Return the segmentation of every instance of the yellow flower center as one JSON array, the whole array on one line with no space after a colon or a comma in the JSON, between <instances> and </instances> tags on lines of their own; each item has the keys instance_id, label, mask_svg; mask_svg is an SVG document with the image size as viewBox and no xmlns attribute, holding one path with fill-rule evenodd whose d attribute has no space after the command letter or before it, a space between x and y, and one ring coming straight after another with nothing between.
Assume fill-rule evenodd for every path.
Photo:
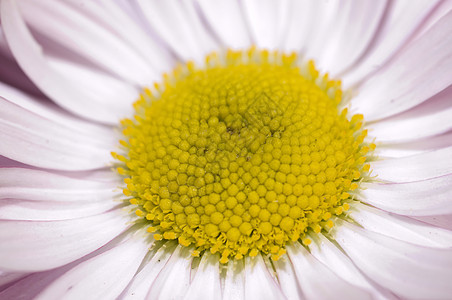
<instances>
[{"instance_id":1,"label":"yellow flower center","mask_svg":"<svg viewBox=\"0 0 452 300\"><path fill-rule=\"evenodd\" d=\"M155 85L155 91L146 90L135 104L136 116L122 122L125 141L121 141L125 155L113 154L122 163L118 170L125 178L126 187L123 192L136 207L136 214L150 224L148 228L156 240L177 240L181 245L193 247L193 255L197 256L206 251L220 254L222 264L232 258L239 259L246 255L254 256L261 252L275 260L285 253L285 245L299 240L306 245L310 243L306 233L332 229L332 217L342 215L349 207L350 191L356 189L363 173L369 170L365 155L376 146L363 143L367 132L361 129L362 116L356 115L348 119L346 109L339 111L338 104L343 100L339 82L328 80L328 76L320 77L312 62L301 66L297 56L251 49L247 51L229 51L224 55L214 54L207 57L205 65L200 69L191 63L179 67L170 75L165 75L163 85Z\"/></svg>"}]
</instances>

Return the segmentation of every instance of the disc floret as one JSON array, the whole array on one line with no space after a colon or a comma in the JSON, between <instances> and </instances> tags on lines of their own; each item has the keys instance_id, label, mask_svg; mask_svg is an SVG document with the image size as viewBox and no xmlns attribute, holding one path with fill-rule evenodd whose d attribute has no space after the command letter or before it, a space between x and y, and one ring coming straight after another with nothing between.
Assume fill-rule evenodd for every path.
<instances>
[{"instance_id":1,"label":"disc floret","mask_svg":"<svg viewBox=\"0 0 452 300\"><path fill-rule=\"evenodd\" d=\"M192 62L179 67L152 91L146 90L135 104L136 114L133 119L122 120L124 155L112 153L122 163L118 170L125 178L126 187L123 192L136 207L136 215L149 223L148 229L156 240L177 240L180 245L193 247L195 256L207 251L220 254L222 263L248 255L266 254L276 260L285 253L285 245L298 240L306 245L310 243L307 233L331 229L334 225L331 217L343 215L349 208L350 193L357 188L361 179L369 170L367 155L375 146L364 141L368 131L362 129L363 117L356 114L349 119L347 109L339 111L338 106L342 100L340 82L329 80L327 75L320 78L312 61L300 67L296 56L251 49L247 51L230 51L223 55L213 54L207 57L205 66L198 68Z\"/></svg>"}]
</instances>

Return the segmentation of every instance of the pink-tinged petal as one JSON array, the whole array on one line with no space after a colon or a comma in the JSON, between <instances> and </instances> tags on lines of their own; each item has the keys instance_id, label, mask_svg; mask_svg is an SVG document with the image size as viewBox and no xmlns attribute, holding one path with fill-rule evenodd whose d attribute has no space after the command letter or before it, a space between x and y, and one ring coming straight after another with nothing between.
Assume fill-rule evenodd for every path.
<instances>
[{"instance_id":1,"label":"pink-tinged petal","mask_svg":"<svg viewBox=\"0 0 452 300\"><path fill-rule=\"evenodd\" d=\"M361 57L364 52L370 45L372 40L375 35L384 15L385 10L387 7L387 1L363 1L345 0L338 6L334 19L333 26L323 39L323 47L320 47L315 55L317 66L321 69L329 73L332 77L336 77L341 72L347 69Z\"/></svg>"},{"instance_id":2,"label":"pink-tinged petal","mask_svg":"<svg viewBox=\"0 0 452 300\"><path fill-rule=\"evenodd\" d=\"M382 159L393 158L398 158L416 155L435 150L452 146L452 131L442 134L414 141L403 143L389 143L379 144L375 150L374 149L374 154L378 157Z\"/></svg>"},{"instance_id":3,"label":"pink-tinged petal","mask_svg":"<svg viewBox=\"0 0 452 300\"><path fill-rule=\"evenodd\" d=\"M28 273L24 273L6 272L0 271L0 292L4 290L9 286L15 282L16 282L29 275ZM1 297L1 292L0 295Z\"/></svg>"},{"instance_id":4,"label":"pink-tinged petal","mask_svg":"<svg viewBox=\"0 0 452 300\"><path fill-rule=\"evenodd\" d=\"M0 25L0 54L11 57L12 56L5 39L2 29Z\"/></svg>"},{"instance_id":5,"label":"pink-tinged petal","mask_svg":"<svg viewBox=\"0 0 452 300\"><path fill-rule=\"evenodd\" d=\"M422 216L452 214L452 203L451 199L452 193L452 174L422 181L403 183L389 183L385 184L377 183L362 183L358 197L362 201L371 205L392 213L410 216Z\"/></svg>"},{"instance_id":6,"label":"pink-tinged petal","mask_svg":"<svg viewBox=\"0 0 452 300\"><path fill-rule=\"evenodd\" d=\"M288 25L287 18L288 20L289 6L290 2L286 0L280 1L265 0L261 1L255 0L247 0L242 2L244 14L247 21L252 38L257 47L271 49L276 49L281 43Z\"/></svg>"},{"instance_id":7,"label":"pink-tinged petal","mask_svg":"<svg viewBox=\"0 0 452 300\"><path fill-rule=\"evenodd\" d=\"M278 277L278 281L282 291L288 300L293 300L304 299L303 293L299 284L294 270L292 265L287 257L283 257L278 260L272 262L275 268Z\"/></svg>"},{"instance_id":8,"label":"pink-tinged petal","mask_svg":"<svg viewBox=\"0 0 452 300\"><path fill-rule=\"evenodd\" d=\"M378 30L377 34L371 43L372 43L361 59L358 65L353 68L341 78L346 88L353 86L363 81L368 76L379 69L386 64L413 35L428 17L433 10L437 7L441 0L429 1L421 1L401 0L392 2L386 11Z\"/></svg>"},{"instance_id":9,"label":"pink-tinged petal","mask_svg":"<svg viewBox=\"0 0 452 300\"><path fill-rule=\"evenodd\" d=\"M380 285L391 290L400 297L414 299L448 299L452 293L452 286L449 279L452 275L452 250L424 247L405 242L363 229L355 225L337 219L337 224L330 233L335 240L353 261L357 267L371 279Z\"/></svg>"},{"instance_id":10,"label":"pink-tinged petal","mask_svg":"<svg viewBox=\"0 0 452 300\"><path fill-rule=\"evenodd\" d=\"M314 242L309 245L310 253L318 260L326 266L338 276L350 284L368 292L370 294L376 299L385 299L392 298L390 294L371 283L369 281L357 268L349 258L335 245L322 234L314 234L309 236Z\"/></svg>"},{"instance_id":11,"label":"pink-tinged petal","mask_svg":"<svg viewBox=\"0 0 452 300\"><path fill-rule=\"evenodd\" d=\"M32 35L20 13L16 1L12 0L6 0L1 3L1 11L2 25L9 45L17 61L23 70L44 93L55 102L74 113L97 122L103 122L111 124L117 124L118 120L131 110L126 110L137 96L138 90L111 77L107 79L108 75L89 69L73 74L60 73L64 70L68 70L63 65L70 66L70 62L58 63L58 60L48 56ZM73 82L75 77L83 73L96 81L90 81L90 86L82 88ZM109 82L107 95L103 92L106 88L101 84ZM81 70L81 65L70 68L72 70ZM105 105L104 101L108 101L109 105Z\"/></svg>"},{"instance_id":12,"label":"pink-tinged petal","mask_svg":"<svg viewBox=\"0 0 452 300\"><path fill-rule=\"evenodd\" d=\"M391 214L381 210L357 202L352 205L350 210L348 211L348 215L359 224L366 229L375 232L403 241L424 246L443 248L452 247L452 231L446 230L428 225L428 224L418 221L412 218Z\"/></svg>"},{"instance_id":13,"label":"pink-tinged petal","mask_svg":"<svg viewBox=\"0 0 452 300\"><path fill-rule=\"evenodd\" d=\"M48 286L67 272L79 264L115 247L124 237L119 237L100 248L77 260L58 268L42 272L30 273L23 278L7 286L0 294L0 299L10 299L25 300L34 299L39 294Z\"/></svg>"},{"instance_id":14,"label":"pink-tinged petal","mask_svg":"<svg viewBox=\"0 0 452 300\"><path fill-rule=\"evenodd\" d=\"M204 17L222 42L228 47L236 49L241 49L251 47L251 41L249 32L247 30L247 26L239 2L236 0L218 0L214 1L210 0L200 0L198 3Z\"/></svg>"},{"instance_id":15,"label":"pink-tinged petal","mask_svg":"<svg viewBox=\"0 0 452 300\"><path fill-rule=\"evenodd\" d=\"M430 224L434 226L452 231L452 214L448 215L444 215L430 216L418 216L412 217L415 219L420 221L424 223Z\"/></svg>"},{"instance_id":16,"label":"pink-tinged petal","mask_svg":"<svg viewBox=\"0 0 452 300\"><path fill-rule=\"evenodd\" d=\"M371 299L370 294L364 290L350 284L339 277L326 266L309 253L300 243L295 243L287 247L288 254L295 271L299 283L306 299L333 299L339 295L345 299Z\"/></svg>"},{"instance_id":17,"label":"pink-tinged petal","mask_svg":"<svg viewBox=\"0 0 452 300\"><path fill-rule=\"evenodd\" d=\"M36 299L81 299L85 298L100 299L114 299L118 297L131 280L136 272L149 248L149 243L141 236L137 236L114 248L81 263L60 277L47 287Z\"/></svg>"},{"instance_id":18,"label":"pink-tinged petal","mask_svg":"<svg viewBox=\"0 0 452 300\"><path fill-rule=\"evenodd\" d=\"M43 96L39 90L25 74L18 65L8 47L4 33L0 26L0 65L2 66L0 69L0 82L13 86L25 92L35 95Z\"/></svg>"},{"instance_id":19,"label":"pink-tinged petal","mask_svg":"<svg viewBox=\"0 0 452 300\"><path fill-rule=\"evenodd\" d=\"M145 299L155 279L164 267L170 258L175 247L176 246L172 244L168 246L168 243L161 247L160 247L150 261L146 262L143 262L144 266L134 277L132 281L119 298L122 299L139 299L137 300Z\"/></svg>"},{"instance_id":20,"label":"pink-tinged petal","mask_svg":"<svg viewBox=\"0 0 452 300\"><path fill-rule=\"evenodd\" d=\"M183 60L194 60L203 62L204 56L210 52L218 49L218 46L208 32L197 14L193 3L188 1L179 2L169 1L147 0L138 0L138 3L152 28L160 37L164 41L169 45L174 52Z\"/></svg>"},{"instance_id":21,"label":"pink-tinged petal","mask_svg":"<svg viewBox=\"0 0 452 300\"><path fill-rule=\"evenodd\" d=\"M0 155L0 164L1 168L31 168L35 169L35 168L17 161L9 159L10 158L5 157Z\"/></svg>"},{"instance_id":22,"label":"pink-tinged petal","mask_svg":"<svg viewBox=\"0 0 452 300\"><path fill-rule=\"evenodd\" d=\"M245 299L251 299L255 300L262 299L286 299L281 289L275 280L270 273L270 271L267 267L261 255L254 257L245 257L245 285L244 289L245 295Z\"/></svg>"},{"instance_id":23,"label":"pink-tinged petal","mask_svg":"<svg viewBox=\"0 0 452 300\"><path fill-rule=\"evenodd\" d=\"M435 24L445 15L451 11L452 11L452 1L448 0L444 0L439 2L422 23L420 27L416 30L415 35L412 40L414 40L421 36L426 32Z\"/></svg>"},{"instance_id":24,"label":"pink-tinged petal","mask_svg":"<svg viewBox=\"0 0 452 300\"><path fill-rule=\"evenodd\" d=\"M369 138L375 137L378 142L385 143L401 143L420 139L436 135L445 133L452 129L452 86L442 92L436 95L427 101L419 105L408 111L390 118L379 121L370 125Z\"/></svg>"},{"instance_id":25,"label":"pink-tinged petal","mask_svg":"<svg viewBox=\"0 0 452 300\"><path fill-rule=\"evenodd\" d=\"M140 85L147 84L147 78L152 78L152 73L151 69L145 60L131 47L129 43L117 37L116 32L112 32L108 26L102 26L95 21L97 17L92 17L88 14L87 10L75 9L70 6L68 2L64 2L51 0L27 0L18 2L20 10L24 18L31 27L38 32L56 43L73 51L86 59L102 68L135 85ZM97 10L102 10L103 8L97 6Z\"/></svg>"},{"instance_id":26,"label":"pink-tinged petal","mask_svg":"<svg viewBox=\"0 0 452 300\"><path fill-rule=\"evenodd\" d=\"M0 292L0 299L4 299L25 300L33 299L47 286L52 282L62 275L77 263L73 263L63 267L44 272L30 274L22 279L13 284L9 286L4 290Z\"/></svg>"},{"instance_id":27,"label":"pink-tinged petal","mask_svg":"<svg viewBox=\"0 0 452 300\"><path fill-rule=\"evenodd\" d=\"M77 117L48 100L35 97L15 88L0 82L0 96L21 107L54 123L54 126L61 126L69 129L73 132L78 132L96 141L104 141L112 145L116 144L120 137L120 135L112 131L111 126L100 125Z\"/></svg>"},{"instance_id":28,"label":"pink-tinged petal","mask_svg":"<svg viewBox=\"0 0 452 300\"><path fill-rule=\"evenodd\" d=\"M153 283L146 298L147 300L162 299L183 299L190 285L190 276L192 260L189 248L178 245L174 251L171 257L163 269L162 269Z\"/></svg>"},{"instance_id":29,"label":"pink-tinged petal","mask_svg":"<svg viewBox=\"0 0 452 300\"><path fill-rule=\"evenodd\" d=\"M122 202L110 200L112 201L91 202L85 201L83 203L71 202L60 203L40 201L26 201L18 199L5 199L0 201L0 219L5 220L22 220L45 221L64 220L80 218L96 215L110 210L122 204L120 203Z\"/></svg>"},{"instance_id":30,"label":"pink-tinged petal","mask_svg":"<svg viewBox=\"0 0 452 300\"><path fill-rule=\"evenodd\" d=\"M0 96L0 136L2 140L0 147L0 154L14 160L38 167L63 170L87 170L100 168L108 166L112 160L110 152L114 147L113 141L107 142L104 140L95 140L95 133L90 136L77 132L73 131L69 128L61 126L56 126L55 123L18 106L5 99Z\"/></svg>"},{"instance_id":31,"label":"pink-tinged petal","mask_svg":"<svg viewBox=\"0 0 452 300\"><path fill-rule=\"evenodd\" d=\"M195 299L216 299L221 300L222 293L220 283L220 276L219 259L218 255L211 254L207 252L202 255L201 261L198 267L194 278L190 285L190 286L185 295L184 299L188 300Z\"/></svg>"},{"instance_id":32,"label":"pink-tinged petal","mask_svg":"<svg viewBox=\"0 0 452 300\"><path fill-rule=\"evenodd\" d=\"M72 262L102 246L114 238L130 226L128 218L123 211L115 210L110 212L85 218L59 221L22 221L0 220L0 240L2 240L0 247L0 268L12 271L39 271L51 269Z\"/></svg>"},{"instance_id":33,"label":"pink-tinged petal","mask_svg":"<svg viewBox=\"0 0 452 300\"><path fill-rule=\"evenodd\" d=\"M450 85L450 78L452 66L452 11L440 20L427 32L403 50L387 67L383 68L362 86L358 95L353 99L352 106L358 112L362 113L367 121L371 121L381 119L409 109L419 104L445 89Z\"/></svg>"},{"instance_id":34,"label":"pink-tinged petal","mask_svg":"<svg viewBox=\"0 0 452 300\"><path fill-rule=\"evenodd\" d=\"M223 288L223 299L232 299L241 300L245 299L245 289L244 260L230 260L227 267L226 277L225 278Z\"/></svg>"},{"instance_id":35,"label":"pink-tinged petal","mask_svg":"<svg viewBox=\"0 0 452 300\"><path fill-rule=\"evenodd\" d=\"M372 169L378 180L392 182L402 182L417 181L447 175L452 173L452 147L449 147L406 157L396 158L390 158L376 161L371 164Z\"/></svg>"},{"instance_id":36,"label":"pink-tinged petal","mask_svg":"<svg viewBox=\"0 0 452 300\"><path fill-rule=\"evenodd\" d=\"M60 202L75 202L80 204L84 202L97 202L102 201L109 202L118 196L118 192L115 188L121 181L113 172L109 172L109 176L113 177L111 181L105 180L100 182L96 176L106 176L100 171L94 171L84 175L83 179L74 178L45 171L21 168L0 168L0 199L6 199L10 198L33 201ZM95 174L100 173L100 175Z\"/></svg>"},{"instance_id":37,"label":"pink-tinged petal","mask_svg":"<svg viewBox=\"0 0 452 300\"><path fill-rule=\"evenodd\" d=\"M3 68L0 68L0 82L8 84L17 88L25 92L33 94L42 96L42 94L31 81L24 73L17 64L17 62L12 58L6 57L0 53L0 64Z\"/></svg>"}]
</instances>

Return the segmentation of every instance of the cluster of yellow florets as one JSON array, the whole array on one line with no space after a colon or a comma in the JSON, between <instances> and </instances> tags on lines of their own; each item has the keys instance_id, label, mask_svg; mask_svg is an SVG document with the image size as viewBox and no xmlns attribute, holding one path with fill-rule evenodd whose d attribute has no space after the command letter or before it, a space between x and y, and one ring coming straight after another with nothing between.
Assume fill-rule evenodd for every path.
<instances>
[{"instance_id":1,"label":"cluster of yellow florets","mask_svg":"<svg viewBox=\"0 0 452 300\"><path fill-rule=\"evenodd\" d=\"M125 164L117 170L126 177L124 194L130 197L130 203L139 206L135 213L149 222L149 232L154 232L154 239L178 240L181 245L194 247L194 256L204 251L219 252L223 263L232 258L240 259L245 255L270 254L275 260L285 253L285 245L289 242L300 240L307 245L311 242L306 237L307 231L319 232L323 229L328 230L334 225L330 217L341 214L348 208L349 191L356 189L362 173L369 171L369 165L365 164L367 153L374 145L366 146L363 142L367 132L361 130L362 116L356 115L348 120L346 110L339 112L337 107L342 98L340 83L328 80L327 76L320 78L312 63L300 69L295 55L288 56L253 49L247 52L230 52L222 57L215 55L209 56L203 69L198 69L191 63L178 69L170 76L165 76L164 86L156 86L156 92L146 91L135 105L136 111L135 120L123 120L123 133L127 140L120 143L125 147L125 155L112 154Z\"/></svg>"}]
</instances>

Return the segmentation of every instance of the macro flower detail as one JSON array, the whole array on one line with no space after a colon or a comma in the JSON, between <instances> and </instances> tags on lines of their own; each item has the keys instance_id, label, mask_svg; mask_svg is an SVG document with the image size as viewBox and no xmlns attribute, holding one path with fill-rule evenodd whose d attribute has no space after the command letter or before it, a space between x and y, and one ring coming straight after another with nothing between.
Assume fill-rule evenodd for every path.
<instances>
[{"instance_id":1,"label":"macro flower detail","mask_svg":"<svg viewBox=\"0 0 452 300\"><path fill-rule=\"evenodd\" d=\"M0 299L447 299L451 298L452 254L452 103L451 99L452 57L452 0L336 1L209 0L171 1L0 0Z\"/></svg>"},{"instance_id":2,"label":"macro flower detail","mask_svg":"<svg viewBox=\"0 0 452 300\"><path fill-rule=\"evenodd\" d=\"M358 188L362 172L370 171L365 156L374 145L363 145L367 132L362 130L362 115L356 115L347 120L347 108L339 113L337 107L343 100L339 83L320 76L311 62L300 68L295 53L290 56L251 49L247 51L230 51L224 55L213 54L207 57L205 68L197 69L192 62L178 69L163 82L162 87L156 86L156 95L147 90L135 104L136 111L135 120L127 119L122 122L127 140L120 143L127 149L124 156L114 152L113 156L124 163L117 171L126 176L124 194L132 197L130 203L139 206L135 213L149 221L148 231L153 233L156 240L177 240L183 246L194 246L193 255L198 256L207 251L220 254L222 263L227 263L230 258L241 259L247 255L270 254L274 261L286 252L285 244L300 240L307 245L312 241L305 235L308 230L319 234L324 227L328 232L333 226L332 216L341 216L351 205L344 200L351 200L350 192Z\"/></svg>"}]
</instances>

